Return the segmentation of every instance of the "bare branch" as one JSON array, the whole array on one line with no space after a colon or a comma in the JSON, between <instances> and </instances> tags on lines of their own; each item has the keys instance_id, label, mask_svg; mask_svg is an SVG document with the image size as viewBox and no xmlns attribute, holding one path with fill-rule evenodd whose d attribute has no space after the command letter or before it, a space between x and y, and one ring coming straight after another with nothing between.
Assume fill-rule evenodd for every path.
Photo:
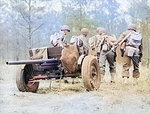
<instances>
[{"instance_id":1,"label":"bare branch","mask_svg":"<svg viewBox=\"0 0 150 114\"><path fill-rule=\"evenodd\" d=\"M21 23L17 20L16 20L19 24L27 29L29 28L27 27Z\"/></svg>"},{"instance_id":2,"label":"bare branch","mask_svg":"<svg viewBox=\"0 0 150 114\"><path fill-rule=\"evenodd\" d=\"M40 25L40 26L35 29L31 32L31 35L40 28L43 24Z\"/></svg>"},{"instance_id":3,"label":"bare branch","mask_svg":"<svg viewBox=\"0 0 150 114\"><path fill-rule=\"evenodd\" d=\"M29 23L29 22L22 13L20 10L20 13L24 20L28 23Z\"/></svg>"},{"instance_id":4,"label":"bare branch","mask_svg":"<svg viewBox=\"0 0 150 114\"><path fill-rule=\"evenodd\" d=\"M19 32L17 31L18 34L22 37L29 43L31 42L23 35ZM14 27L14 29L15 29L15 28Z\"/></svg>"}]
</instances>

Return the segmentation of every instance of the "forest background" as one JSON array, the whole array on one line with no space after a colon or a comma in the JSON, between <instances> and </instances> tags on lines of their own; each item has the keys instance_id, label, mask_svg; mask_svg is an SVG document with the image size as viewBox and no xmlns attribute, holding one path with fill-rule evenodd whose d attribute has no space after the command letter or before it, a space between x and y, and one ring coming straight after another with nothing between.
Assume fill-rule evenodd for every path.
<instances>
[{"instance_id":1,"label":"forest background","mask_svg":"<svg viewBox=\"0 0 150 114\"><path fill-rule=\"evenodd\" d=\"M143 38L143 47L144 45L142 63L148 67L149 67L150 63L150 0L129 0L131 1L123 0L64 0L66 1L60 0L0 0L0 62L4 62L10 60L18 60L29 59L29 49L42 47L45 46L50 46L50 35L54 34L55 32L59 32L62 25L66 24L70 26L71 31L66 37L69 43L71 36L76 35L80 35L81 28L85 27L89 29L90 31L88 38L96 34L96 27L104 27L109 34L114 34L118 38L122 32L126 30L129 24L134 23L137 25L138 31L142 32Z\"/></svg>"}]
</instances>

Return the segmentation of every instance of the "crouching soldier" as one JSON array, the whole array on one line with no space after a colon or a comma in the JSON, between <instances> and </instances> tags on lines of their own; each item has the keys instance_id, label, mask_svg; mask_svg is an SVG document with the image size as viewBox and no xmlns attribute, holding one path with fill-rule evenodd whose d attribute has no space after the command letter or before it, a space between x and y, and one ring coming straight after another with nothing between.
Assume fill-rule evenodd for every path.
<instances>
[{"instance_id":1,"label":"crouching soldier","mask_svg":"<svg viewBox=\"0 0 150 114\"><path fill-rule=\"evenodd\" d=\"M102 82L104 81L105 70L106 66L106 60L108 61L109 65L109 69L111 77L111 81L109 82L114 83L115 83L115 78L114 80L116 73L116 68L115 63L116 53L112 50L111 49L113 46L113 42L116 41L116 37L113 37L107 34L106 30L104 28L100 28L99 30L99 34L100 36L98 40L97 41L97 45L100 49L97 51L100 52L99 63L101 72Z\"/></svg>"},{"instance_id":2,"label":"crouching soldier","mask_svg":"<svg viewBox=\"0 0 150 114\"><path fill-rule=\"evenodd\" d=\"M123 60L123 66L122 77L125 78L125 84L126 82L129 77L129 70L131 66L131 60L132 60L134 68L133 73L133 78L135 78L135 82L135 84L137 80L136 79L139 78L140 74L139 69L139 62L141 61L142 53L142 38L141 33L137 32L136 33L137 28L135 24L131 24L128 26L128 30L122 33L120 37L114 44L115 45L116 45L124 39L127 35L129 36L122 44L120 49L122 54L121 56L124 57Z\"/></svg>"},{"instance_id":3,"label":"crouching soldier","mask_svg":"<svg viewBox=\"0 0 150 114\"><path fill-rule=\"evenodd\" d=\"M86 28L82 28L81 31L81 35L79 36L73 36L71 39L70 43L74 43L79 46L79 53L80 55L84 54L88 54L89 50L89 46L88 41L86 38L89 32L90 31Z\"/></svg>"},{"instance_id":4,"label":"crouching soldier","mask_svg":"<svg viewBox=\"0 0 150 114\"><path fill-rule=\"evenodd\" d=\"M63 47L64 45L65 43L66 45L65 36L66 35L67 35L69 31L70 33L70 27L66 25L64 25L61 27L61 31L59 33L55 33L55 34L50 36L50 43L55 47L59 47L59 46Z\"/></svg>"}]
</instances>

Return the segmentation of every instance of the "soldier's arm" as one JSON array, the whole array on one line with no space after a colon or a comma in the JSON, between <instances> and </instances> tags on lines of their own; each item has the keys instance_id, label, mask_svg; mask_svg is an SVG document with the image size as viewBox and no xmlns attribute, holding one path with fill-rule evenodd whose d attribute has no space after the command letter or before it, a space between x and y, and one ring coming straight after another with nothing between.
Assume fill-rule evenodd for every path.
<instances>
[{"instance_id":1,"label":"soldier's arm","mask_svg":"<svg viewBox=\"0 0 150 114\"><path fill-rule=\"evenodd\" d=\"M121 42L124 37L125 37L124 34L121 34L121 35L118 40L117 40L112 44L116 45L120 42Z\"/></svg>"}]
</instances>

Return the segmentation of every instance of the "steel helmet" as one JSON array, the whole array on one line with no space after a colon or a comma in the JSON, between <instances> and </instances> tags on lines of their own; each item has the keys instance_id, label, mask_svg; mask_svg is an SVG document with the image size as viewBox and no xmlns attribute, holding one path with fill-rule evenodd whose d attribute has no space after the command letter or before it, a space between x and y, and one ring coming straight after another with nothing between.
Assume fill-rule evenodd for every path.
<instances>
[{"instance_id":1,"label":"steel helmet","mask_svg":"<svg viewBox=\"0 0 150 114\"><path fill-rule=\"evenodd\" d=\"M135 24L131 24L128 26L128 30L135 30L136 31L137 30L137 26Z\"/></svg>"},{"instance_id":2,"label":"steel helmet","mask_svg":"<svg viewBox=\"0 0 150 114\"><path fill-rule=\"evenodd\" d=\"M96 30L97 33L99 33L99 29L101 29L101 27L98 27Z\"/></svg>"},{"instance_id":3,"label":"steel helmet","mask_svg":"<svg viewBox=\"0 0 150 114\"><path fill-rule=\"evenodd\" d=\"M101 27L98 31L99 34L106 33L107 33L105 29Z\"/></svg>"},{"instance_id":4,"label":"steel helmet","mask_svg":"<svg viewBox=\"0 0 150 114\"><path fill-rule=\"evenodd\" d=\"M69 30L67 31L70 32L70 27L68 25L64 25L61 27L61 31L65 30Z\"/></svg>"},{"instance_id":5,"label":"steel helmet","mask_svg":"<svg viewBox=\"0 0 150 114\"><path fill-rule=\"evenodd\" d=\"M81 30L81 34L86 35L88 35L89 31L87 28L82 28Z\"/></svg>"}]
</instances>

